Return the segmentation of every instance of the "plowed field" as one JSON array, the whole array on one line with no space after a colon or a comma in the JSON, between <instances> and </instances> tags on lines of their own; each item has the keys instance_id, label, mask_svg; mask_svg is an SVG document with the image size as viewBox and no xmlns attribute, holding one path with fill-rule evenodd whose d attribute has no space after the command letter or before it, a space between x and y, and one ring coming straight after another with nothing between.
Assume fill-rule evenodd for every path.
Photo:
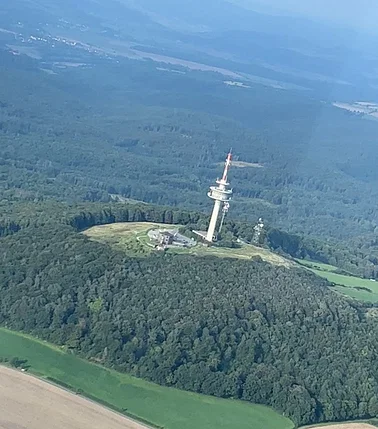
<instances>
[{"instance_id":1,"label":"plowed field","mask_svg":"<svg viewBox=\"0 0 378 429\"><path fill-rule=\"evenodd\" d=\"M363 423L342 423L344 424L339 424L323 426L317 426L316 429L376 429L376 427L369 424Z\"/></svg>"}]
</instances>

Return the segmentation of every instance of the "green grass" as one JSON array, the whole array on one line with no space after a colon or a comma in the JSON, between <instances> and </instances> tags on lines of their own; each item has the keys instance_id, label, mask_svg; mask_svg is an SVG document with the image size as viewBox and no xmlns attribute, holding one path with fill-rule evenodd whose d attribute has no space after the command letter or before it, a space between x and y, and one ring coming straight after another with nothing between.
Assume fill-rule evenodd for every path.
<instances>
[{"instance_id":1,"label":"green grass","mask_svg":"<svg viewBox=\"0 0 378 429\"><path fill-rule=\"evenodd\" d=\"M94 240L107 244L124 251L131 256L136 255L149 255L155 250L148 245L150 241L147 235L148 231L156 228L165 229L171 229L175 227L171 225L158 224L138 222L129 222L125 223L117 223L92 227L84 232L85 235ZM198 244L197 246L185 249L180 248L174 249L169 249L169 252L181 254L190 254L201 257L209 255L224 258L231 258L249 260L257 256L261 257L265 261L276 265L291 266L291 262L284 258L268 250L251 245L243 244L238 248L222 248L214 246L208 247Z\"/></svg>"},{"instance_id":2,"label":"green grass","mask_svg":"<svg viewBox=\"0 0 378 429\"><path fill-rule=\"evenodd\" d=\"M312 269L316 269L321 271L325 271L332 272L336 271L338 268L334 266L315 261L310 261L306 260L296 259L296 260L299 264L307 267Z\"/></svg>"},{"instance_id":3,"label":"green grass","mask_svg":"<svg viewBox=\"0 0 378 429\"><path fill-rule=\"evenodd\" d=\"M299 264L306 267L319 276L336 285L332 287L332 289L342 294L355 299L374 303L378 301L378 282L372 281L368 279L363 279L358 277L339 274L336 272L338 268L333 266L313 261L301 260L296 260Z\"/></svg>"},{"instance_id":4,"label":"green grass","mask_svg":"<svg viewBox=\"0 0 378 429\"><path fill-rule=\"evenodd\" d=\"M206 247L201 245L188 249L178 249L174 251L177 253L186 253L201 257L210 255L222 258L233 258L237 259L250 260L257 256L261 257L265 261L277 265L290 266L291 264L288 260L266 249L247 244L242 244L237 248L211 247Z\"/></svg>"},{"instance_id":5,"label":"green grass","mask_svg":"<svg viewBox=\"0 0 378 429\"><path fill-rule=\"evenodd\" d=\"M349 287L341 285L337 285L332 288L333 289L342 294L360 301L363 301L373 303L377 303L378 301L378 293L377 291L370 288L370 292L368 291L356 289L355 287Z\"/></svg>"},{"instance_id":6,"label":"green grass","mask_svg":"<svg viewBox=\"0 0 378 429\"><path fill-rule=\"evenodd\" d=\"M125 410L129 415L154 425L168 429L283 429L291 429L295 427L291 421L269 408L240 401L220 399L160 386L123 374L96 365L64 352L59 348L40 341L26 335L0 328L0 357L5 358L19 357L27 360L31 371L41 376L55 380L65 386L69 386L75 391L79 390L91 397L117 410Z\"/></svg>"},{"instance_id":7,"label":"green grass","mask_svg":"<svg viewBox=\"0 0 378 429\"><path fill-rule=\"evenodd\" d=\"M336 284L345 286L350 287L362 287L370 289L373 292L378 293L378 283L374 281L368 279L364 279L357 277L338 274L330 272L326 272L318 270L314 270L317 274Z\"/></svg>"}]
</instances>

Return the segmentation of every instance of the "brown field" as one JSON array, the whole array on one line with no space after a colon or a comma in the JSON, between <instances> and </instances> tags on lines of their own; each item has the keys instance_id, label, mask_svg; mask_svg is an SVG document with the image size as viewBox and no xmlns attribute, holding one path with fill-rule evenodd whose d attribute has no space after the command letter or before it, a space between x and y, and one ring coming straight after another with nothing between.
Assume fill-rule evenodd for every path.
<instances>
[{"instance_id":1,"label":"brown field","mask_svg":"<svg viewBox=\"0 0 378 429\"><path fill-rule=\"evenodd\" d=\"M311 427L314 429L363 429L376 429L376 427L369 424L363 423L341 423L343 424L339 424Z\"/></svg>"},{"instance_id":2,"label":"brown field","mask_svg":"<svg viewBox=\"0 0 378 429\"><path fill-rule=\"evenodd\" d=\"M0 429L105 429L145 429L148 427L122 416L90 401L38 379L30 375L4 367L0 367Z\"/></svg>"}]
</instances>

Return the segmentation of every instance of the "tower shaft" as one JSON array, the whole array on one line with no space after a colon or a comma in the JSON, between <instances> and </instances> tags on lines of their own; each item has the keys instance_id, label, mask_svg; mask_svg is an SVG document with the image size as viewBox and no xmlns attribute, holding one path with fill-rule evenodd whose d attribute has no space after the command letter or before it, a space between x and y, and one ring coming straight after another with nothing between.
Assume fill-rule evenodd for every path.
<instances>
[{"instance_id":1,"label":"tower shaft","mask_svg":"<svg viewBox=\"0 0 378 429\"><path fill-rule=\"evenodd\" d=\"M214 240L214 237L218 219L220 210L222 205L222 203L219 199L218 201L215 201L213 210L208 230L206 236L206 241L211 242Z\"/></svg>"},{"instance_id":2,"label":"tower shaft","mask_svg":"<svg viewBox=\"0 0 378 429\"><path fill-rule=\"evenodd\" d=\"M226 160L223 174L222 179L216 181L218 186L211 186L208 195L209 197L214 200L214 206L208 230L206 234L205 238L207 242L213 242L216 228L220 212L222 205L227 204L231 200L232 190L228 189L229 183L227 182L228 174L231 163L232 156L230 151L228 155Z\"/></svg>"}]
</instances>

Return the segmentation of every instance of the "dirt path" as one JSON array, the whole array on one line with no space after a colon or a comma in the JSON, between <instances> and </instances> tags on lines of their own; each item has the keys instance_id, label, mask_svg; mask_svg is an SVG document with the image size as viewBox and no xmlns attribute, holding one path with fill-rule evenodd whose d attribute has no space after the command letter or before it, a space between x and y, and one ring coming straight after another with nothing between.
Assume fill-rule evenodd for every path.
<instances>
[{"instance_id":1,"label":"dirt path","mask_svg":"<svg viewBox=\"0 0 378 429\"><path fill-rule=\"evenodd\" d=\"M0 429L110 429L147 429L147 427L111 411L95 403L45 382L27 374L0 366Z\"/></svg>"}]
</instances>

